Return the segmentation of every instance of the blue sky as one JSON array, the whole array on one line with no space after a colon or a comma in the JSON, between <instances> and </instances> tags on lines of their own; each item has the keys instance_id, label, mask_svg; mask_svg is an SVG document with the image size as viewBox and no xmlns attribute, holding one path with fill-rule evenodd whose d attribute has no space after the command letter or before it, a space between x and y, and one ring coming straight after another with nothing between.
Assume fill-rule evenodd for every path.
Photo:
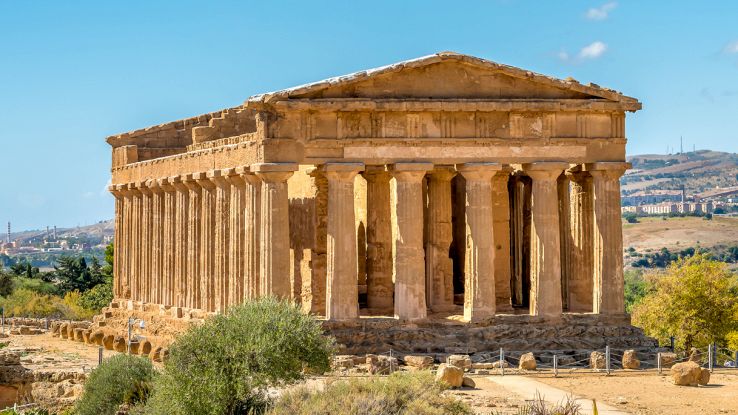
<instances>
[{"instance_id":1,"label":"blue sky","mask_svg":"<svg viewBox=\"0 0 738 415\"><path fill-rule=\"evenodd\" d=\"M650 1L517 1L443 2L437 1L196 2L192 1L58 2L0 0L0 163L3 175L0 196L0 224L12 219L15 229L84 225L113 217L112 199L104 189L109 177L110 152L105 136L240 104L251 95L446 50L465 53L559 77L572 76L582 82L595 82L641 99L645 108L627 119L628 153L665 152L668 145L678 149L679 137L684 136L685 146L738 152L738 2Z\"/></svg>"}]
</instances>

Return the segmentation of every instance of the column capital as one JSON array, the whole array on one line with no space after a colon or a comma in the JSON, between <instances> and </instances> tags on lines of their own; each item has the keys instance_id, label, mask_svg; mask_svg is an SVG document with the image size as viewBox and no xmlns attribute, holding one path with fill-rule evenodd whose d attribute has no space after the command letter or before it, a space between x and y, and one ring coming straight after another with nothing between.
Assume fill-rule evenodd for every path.
<instances>
[{"instance_id":1,"label":"column capital","mask_svg":"<svg viewBox=\"0 0 738 415\"><path fill-rule=\"evenodd\" d=\"M277 182L283 182L290 178L298 168L297 163L258 163L250 165L250 170L256 174L263 181L272 183Z\"/></svg>"},{"instance_id":2,"label":"column capital","mask_svg":"<svg viewBox=\"0 0 738 415\"><path fill-rule=\"evenodd\" d=\"M170 183L168 178L160 178L156 180L158 184L159 188L161 188L162 191L167 192L171 192L175 190L174 186Z\"/></svg>"},{"instance_id":3,"label":"column capital","mask_svg":"<svg viewBox=\"0 0 738 415\"><path fill-rule=\"evenodd\" d=\"M569 163L563 162L534 162L532 163L526 163L522 164L523 171L529 176L535 180L556 180L564 170L569 168Z\"/></svg>"},{"instance_id":4,"label":"column capital","mask_svg":"<svg viewBox=\"0 0 738 415\"><path fill-rule=\"evenodd\" d=\"M627 162L596 162L594 163L587 163L583 165L583 170L589 172L594 177L599 177L599 176L611 178L618 178L623 175L626 170L632 167L632 164Z\"/></svg>"},{"instance_id":5,"label":"column capital","mask_svg":"<svg viewBox=\"0 0 738 415\"><path fill-rule=\"evenodd\" d=\"M194 174L189 173L187 174L182 175L182 181L185 186L191 191L198 192L198 194L201 190L201 187L197 182L194 177Z\"/></svg>"},{"instance_id":6,"label":"column capital","mask_svg":"<svg viewBox=\"0 0 738 415\"><path fill-rule=\"evenodd\" d=\"M141 194L141 186L144 182L132 182L127 184L127 189L130 195L132 195L136 196Z\"/></svg>"},{"instance_id":7,"label":"column capital","mask_svg":"<svg viewBox=\"0 0 738 415\"><path fill-rule=\"evenodd\" d=\"M213 190L215 187L214 183L208 178L206 172L192 173L192 178L202 189L207 190Z\"/></svg>"},{"instance_id":8,"label":"column capital","mask_svg":"<svg viewBox=\"0 0 738 415\"><path fill-rule=\"evenodd\" d=\"M402 163L396 163L392 165L390 170L394 178L399 181L405 181L410 182L422 180L427 172L433 169L433 163L415 162L404 162Z\"/></svg>"},{"instance_id":9,"label":"column capital","mask_svg":"<svg viewBox=\"0 0 738 415\"><path fill-rule=\"evenodd\" d=\"M501 166L499 163L485 162L472 162L457 165L457 170L468 180L491 180L492 176L496 174L497 171L501 170Z\"/></svg>"},{"instance_id":10,"label":"column capital","mask_svg":"<svg viewBox=\"0 0 738 415\"><path fill-rule=\"evenodd\" d=\"M222 187L229 185L227 178L230 172L226 169L223 170L219 169L215 169L213 170L209 170L206 174L207 179L211 181L215 186Z\"/></svg>"},{"instance_id":11,"label":"column capital","mask_svg":"<svg viewBox=\"0 0 738 415\"><path fill-rule=\"evenodd\" d=\"M360 171L364 169L364 163L327 163L323 165L322 169L325 173L327 178L330 180L349 181L354 179L354 178Z\"/></svg>"},{"instance_id":12,"label":"column capital","mask_svg":"<svg viewBox=\"0 0 738 415\"><path fill-rule=\"evenodd\" d=\"M185 175L176 175L178 176L173 176L169 177L169 179L170 183L174 186L176 191L178 191L183 192L188 190L188 185L187 187Z\"/></svg>"}]
</instances>

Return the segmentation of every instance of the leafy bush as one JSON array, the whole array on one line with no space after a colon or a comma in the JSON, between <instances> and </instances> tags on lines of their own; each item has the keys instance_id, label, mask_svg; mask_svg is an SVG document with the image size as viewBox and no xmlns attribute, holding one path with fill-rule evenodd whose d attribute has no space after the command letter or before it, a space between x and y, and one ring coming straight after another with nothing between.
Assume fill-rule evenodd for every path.
<instances>
[{"instance_id":1,"label":"leafy bush","mask_svg":"<svg viewBox=\"0 0 738 415\"><path fill-rule=\"evenodd\" d=\"M79 301L79 305L86 309L98 312L110 304L113 298L112 281L101 284L99 284L91 289L83 293Z\"/></svg>"},{"instance_id":2,"label":"leafy bush","mask_svg":"<svg viewBox=\"0 0 738 415\"><path fill-rule=\"evenodd\" d=\"M443 395L446 385L436 382L429 370L409 373L397 372L386 378L376 377L335 381L327 385L323 391L311 391L307 386L300 386L282 395L268 414L273 415L343 414L344 413L374 415L392 414L403 415L444 415L451 414L459 415L472 414L471 409L465 404L452 397Z\"/></svg>"},{"instance_id":3,"label":"leafy bush","mask_svg":"<svg viewBox=\"0 0 738 415\"><path fill-rule=\"evenodd\" d=\"M282 386L302 379L306 372L321 373L329 369L329 359L333 351L333 339L323 336L321 325L312 317L303 313L294 304L266 298L230 308L225 315L215 315L199 325L193 326L173 343L162 374L154 382L153 393L147 404L146 413L157 415L187 415L191 414L216 415L258 413L266 408L266 388L274 386Z\"/></svg>"},{"instance_id":4,"label":"leafy bush","mask_svg":"<svg viewBox=\"0 0 738 415\"><path fill-rule=\"evenodd\" d=\"M87 309L82 304L82 296L78 291L74 291L66 293L63 298L55 295L43 294L27 288L18 288L11 294L5 298L0 297L0 307L4 308L6 317L45 317L69 319L76 320L89 319L100 310Z\"/></svg>"},{"instance_id":5,"label":"leafy bush","mask_svg":"<svg viewBox=\"0 0 738 415\"><path fill-rule=\"evenodd\" d=\"M153 366L149 360L141 357L120 354L107 359L93 371L85 384L84 392L76 407L76 415L114 415L117 411L118 407L128 399L132 403L136 403L131 398L137 395L139 389L148 389L147 384L152 380L154 373Z\"/></svg>"},{"instance_id":6,"label":"leafy bush","mask_svg":"<svg viewBox=\"0 0 738 415\"><path fill-rule=\"evenodd\" d=\"M633 321L635 325L643 328L647 335L655 337L665 343L671 335L676 337L678 346L688 349L692 347L704 347L713 342L725 345L727 334L738 329L738 278L728 270L725 263L712 260L707 256L698 254L693 257L682 259L672 264L665 272L649 274L647 280L648 284L646 297L633 307Z\"/></svg>"}]
</instances>

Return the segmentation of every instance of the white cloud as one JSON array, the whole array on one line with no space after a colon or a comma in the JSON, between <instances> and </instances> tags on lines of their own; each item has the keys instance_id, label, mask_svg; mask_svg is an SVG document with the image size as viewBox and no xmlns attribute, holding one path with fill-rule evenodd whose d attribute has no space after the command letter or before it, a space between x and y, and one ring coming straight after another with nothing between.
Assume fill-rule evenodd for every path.
<instances>
[{"instance_id":1,"label":"white cloud","mask_svg":"<svg viewBox=\"0 0 738 415\"><path fill-rule=\"evenodd\" d=\"M738 40L731 42L726 45L723 50L724 53L729 54L738 54Z\"/></svg>"},{"instance_id":2,"label":"white cloud","mask_svg":"<svg viewBox=\"0 0 738 415\"><path fill-rule=\"evenodd\" d=\"M608 47L604 42L596 41L584 47L575 55L570 55L565 49L555 54L560 61L570 63L579 63L588 60L596 59L602 56L607 51Z\"/></svg>"},{"instance_id":3,"label":"white cloud","mask_svg":"<svg viewBox=\"0 0 738 415\"><path fill-rule=\"evenodd\" d=\"M598 58L604 54L607 49L607 45L600 41L596 41L582 48L578 54L578 57L583 60L588 59L594 59Z\"/></svg>"},{"instance_id":4,"label":"white cloud","mask_svg":"<svg viewBox=\"0 0 738 415\"><path fill-rule=\"evenodd\" d=\"M617 2L612 1L604 4L599 7L595 8L591 8L586 11L585 17L590 20L604 20L608 18L610 12L617 7Z\"/></svg>"}]
</instances>

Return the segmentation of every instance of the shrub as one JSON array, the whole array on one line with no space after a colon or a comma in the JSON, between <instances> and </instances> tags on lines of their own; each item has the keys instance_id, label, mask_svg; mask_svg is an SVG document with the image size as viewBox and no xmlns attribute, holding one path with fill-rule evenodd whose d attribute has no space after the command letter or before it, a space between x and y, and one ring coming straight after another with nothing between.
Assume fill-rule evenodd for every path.
<instances>
[{"instance_id":1,"label":"shrub","mask_svg":"<svg viewBox=\"0 0 738 415\"><path fill-rule=\"evenodd\" d=\"M147 404L146 414L181 415L189 414L216 415L258 413L266 408L266 388L274 386L282 386L302 379L306 372L321 373L329 369L329 358L333 351L333 339L323 336L321 325L310 316L303 313L293 304L268 298L229 308L225 315L215 315L199 325L192 327L173 343L162 374L154 382L153 393Z\"/></svg>"},{"instance_id":2,"label":"shrub","mask_svg":"<svg viewBox=\"0 0 738 415\"><path fill-rule=\"evenodd\" d=\"M92 310L99 313L102 309L110 304L113 298L112 281L101 284L98 284L87 292L83 293L79 301L79 305L88 310Z\"/></svg>"},{"instance_id":3,"label":"shrub","mask_svg":"<svg viewBox=\"0 0 738 415\"><path fill-rule=\"evenodd\" d=\"M150 383L155 372L149 359L140 357L121 354L107 359L93 371L85 384L84 392L76 407L76 415L114 415L120 405L129 399L131 404L136 402L130 398L136 395L139 389L147 388L146 384Z\"/></svg>"},{"instance_id":4,"label":"shrub","mask_svg":"<svg viewBox=\"0 0 738 415\"><path fill-rule=\"evenodd\" d=\"M323 391L312 391L305 386L298 387L282 395L269 413L275 415L341 414L345 413L373 415L393 414L404 415L461 415L472 414L471 409L464 403L442 393L447 386L435 381L430 371L420 371L410 373L396 372L386 378L376 377L361 379L339 380L329 383Z\"/></svg>"}]
</instances>

